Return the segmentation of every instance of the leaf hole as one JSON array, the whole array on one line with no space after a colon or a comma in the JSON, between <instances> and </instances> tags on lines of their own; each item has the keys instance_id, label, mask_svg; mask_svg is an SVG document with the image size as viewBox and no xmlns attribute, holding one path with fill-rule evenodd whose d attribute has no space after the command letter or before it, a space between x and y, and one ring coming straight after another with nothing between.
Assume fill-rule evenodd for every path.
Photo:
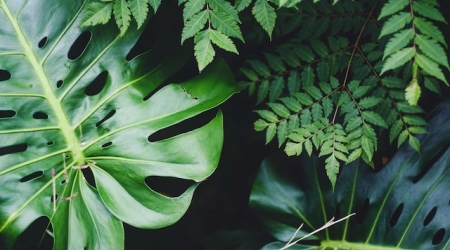
<instances>
[{"instance_id":1,"label":"leaf hole","mask_svg":"<svg viewBox=\"0 0 450 250\"><path fill-rule=\"evenodd\" d=\"M52 146L56 143L54 141L50 141L46 143L48 146Z\"/></svg>"},{"instance_id":2,"label":"leaf hole","mask_svg":"<svg viewBox=\"0 0 450 250\"><path fill-rule=\"evenodd\" d=\"M438 230L435 234L433 238L432 243L433 245L437 245L441 243L444 238L445 234L445 230L446 229L442 228Z\"/></svg>"},{"instance_id":3,"label":"leaf hole","mask_svg":"<svg viewBox=\"0 0 450 250\"><path fill-rule=\"evenodd\" d=\"M32 250L41 250L54 249L54 244L53 237L49 234L43 232L49 231L53 231L49 218L45 216L41 216L32 222L20 235L17 239L13 248L11 249ZM36 233L41 232L43 233Z\"/></svg>"},{"instance_id":4,"label":"leaf hole","mask_svg":"<svg viewBox=\"0 0 450 250\"><path fill-rule=\"evenodd\" d=\"M5 81L10 79L11 77L11 76L10 72L6 70L0 69L0 81Z\"/></svg>"},{"instance_id":5,"label":"leaf hole","mask_svg":"<svg viewBox=\"0 0 450 250\"><path fill-rule=\"evenodd\" d=\"M108 143L104 143L101 147L105 149L106 148L110 147L113 143L111 142L106 142Z\"/></svg>"},{"instance_id":6,"label":"leaf hole","mask_svg":"<svg viewBox=\"0 0 450 250\"><path fill-rule=\"evenodd\" d=\"M58 88L62 88L61 87L63 84L63 80L58 80L56 84L57 89Z\"/></svg>"},{"instance_id":7,"label":"leaf hole","mask_svg":"<svg viewBox=\"0 0 450 250\"><path fill-rule=\"evenodd\" d=\"M16 145L12 145L3 147L0 148L0 156L10 154L16 153L23 152L27 150L28 146L27 144L14 144Z\"/></svg>"},{"instance_id":8,"label":"leaf hole","mask_svg":"<svg viewBox=\"0 0 450 250\"><path fill-rule=\"evenodd\" d=\"M53 202L58 199L58 194L53 195L53 193L50 197L50 201Z\"/></svg>"},{"instance_id":9,"label":"leaf hole","mask_svg":"<svg viewBox=\"0 0 450 250\"><path fill-rule=\"evenodd\" d=\"M45 37L43 38L38 42L38 46L39 48L43 48L47 43L48 39L49 38Z\"/></svg>"},{"instance_id":10,"label":"leaf hole","mask_svg":"<svg viewBox=\"0 0 450 250\"><path fill-rule=\"evenodd\" d=\"M90 167L85 168L81 169L81 170L86 181L88 183L93 187L96 188L96 185L94 176L92 170L91 171Z\"/></svg>"},{"instance_id":11,"label":"leaf hole","mask_svg":"<svg viewBox=\"0 0 450 250\"><path fill-rule=\"evenodd\" d=\"M34 172L26 176L21 178L19 181L23 183L23 182L27 182L38 178L42 176L45 173L42 171L38 171Z\"/></svg>"},{"instance_id":12,"label":"leaf hole","mask_svg":"<svg viewBox=\"0 0 450 250\"><path fill-rule=\"evenodd\" d=\"M128 62L140 55L150 51L155 45L157 36L155 33L154 26L152 25L147 25L138 40L132 48L128 53L125 58Z\"/></svg>"},{"instance_id":13,"label":"leaf hole","mask_svg":"<svg viewBox=\"0 0 450 250\"><path fill-rule=\"evenodd\" d=\"M360 208L356 214L356 222L358 225L362 225L366 217L367 213L369 209L370 203L369 199L367 197L367 200L366 198Z\"/></svg>"},{"instance_id":14,"label":"leaf hole","mask_svg":"<svg viewBox=\"0 0 450 250\"><path fill-rule=\"evenodd\" d=\"M402 213L404 206L404 204L402 203L399 205L398 205L396 209L392 215L390 221L390 227L394 227L397 223Z\"/></svg>"},{"instance_id":15,"label":"leaf hole","mask_svg":"<svg viewBox=\"0 0 450 250\"><path fill-rule=\"evenodd\" d=\"M14 117L17 113L13 110L0 110L0 119L6 118L10 118Z\"/></svg>"},{"instance_id":16,"label":"leaf hole","mask_svg":"<svg viewBox=\"0 0 450 250\"><path fill-rule=\"evenodd\" d=\"M85 32L81 33L72 45L70 49L69 50L67 57L71 60L75 60L77 59L83 54L87 47L91 39L92 35L92 33L88 31L83 31Z\"/></svg>"},{"instance_id":17,"label":"leaf hole","mask_svg":"<svg viewBox=\"0 0 450 250\"><path fill-rule=\"evenodd\" d=\"M97 122L95 126L98 127L99 127L106 121L112 117L116 112L116 110L111 110L105 117L98 122Z\"/></svg>"},{"instance_id":18,"label":"leaf hole","mask_svg":"<svg viewBox=\"0 0 450 250\"><path fill-rule=\"evenodd\" d=\"M437 210L437 207L433 207L427 215L423 223L424 226L427 226L433 219L436 214Z\"/></svg>"},{"instance_id":19,"label":"leaf hole","mask_svg":"<svg viewBox=\"0 0 450 250\"><path fill-rule=\"evenodd\" d=\"M414 177L412 181L414 184L421 180L425 175L431 168L442 156L447 150L449 148L442 148L432 159L425 163L420 172Z\"/></svg>"},{"instance_id":20,"label":"leaf hole","mask_svg":"<svg viewBox=\"0 0 450 250\"><path fill-rule=\"evenodd\" d=\"M170 138L175 136L181 134L188 132L203 126L210 122L217 114L217 110L212 109L202 113L193 117L171 126L162 129L152 134L148 138L148 142L155 142Z\"/></svg>"},{"instance_id":21,"label":"leaf hole","mask_svg":"<svg viewBox=\"0 0 450 250\"><path fill-rule=\"evenodd\" d=\"M171 177L150 176L145 179L146 185L155 191L165 196L170 197L177 197L181 195L191 186L195 183L195 181Z\"/></svg>"},{"instance_id":22,"label":"leaf hole","mask_svg":"<svg viewBox=\"0 0 450 250\"><path fill-rule=\"evenodd\" d=\"M106 84L108 76L108 71L103 71L87 86L85 90L85 94L89 96L93 96L98 94L102 91Z\"/></svg>"},{"instance_id":23,"label":"leaf hole","mask_svg":"<svg viewBox=\"0 0 450 250\"><path fill-rule=\"evenodd\" d=\"M48 115L46 113L39 111L37 113L36 111L33 115L33 118L36 119L48 119Z\"/></svg>"}]
</instances>

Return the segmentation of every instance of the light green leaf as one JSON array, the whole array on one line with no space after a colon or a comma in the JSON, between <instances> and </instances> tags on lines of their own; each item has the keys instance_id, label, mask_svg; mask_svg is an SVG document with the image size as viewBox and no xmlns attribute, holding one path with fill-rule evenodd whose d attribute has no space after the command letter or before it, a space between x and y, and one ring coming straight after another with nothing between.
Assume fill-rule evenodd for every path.
<instances>
[{"instance_id":1,"label":"light green leaf","mask_svg":"<svg viewBox=\"0 0 450 250\"><path fill-rule=\"evenodd\" d=\"M275 137L277 129L277 127L275 123L270 124L267 128L266 135L266 143L265 143L266 145L271 142L274 137Z\"/></svg>"},{"instance_id":2,"label":"light green leaf","mask_svg":"<svg viewBox=\"0 0 450 250\"><path fill-rule=\"evenodd\" d=\"M448 69L450 69L448 62L448 60L445 52L443 48L438 44L436 40L432 39L430 39L422 35L416 33L414 41L422 52L431 59L444 66Z\"/></svg>"},{"instance_id":3,"label":"light green leaf","mask_svg":"<svg viewBox=\"0 0 450 250\"><path fill-rule=\"evenodd\" d=\"M227 15L227 14L220 12L218 12L210 11L209 18L210 16L210 21L212 26L219 31L228 36L237 38L244 42L244 40L240 29L236 22L232 17Z\"/></svg>"},{"instance_id":4,"label":"light green leaf","mask_svg":"<svg viewBox=\"0 0 450 250\"><path fill-rule=\"evenodd\" d=\"M275 25L276 15L274 8L270 6L267 0L256 0L256 1L252 9L252 13L258 22L267 33L271 40L272 34L272 32Z\"/></svg>"},{"instance_id":5,"label":"light green leaf","mask_svg":"<svg viewBox=\"0 0 450 250\"><path fill-rule=\"evenodd\" d=\"M397 147L400 148L400 146L406 141L406 137L407 139L409 135L409 131L407 130L405 130L401 132L398 137L398 143Z\"/></svg>"},{"instance_id":6,"label":"light green leaf","mask_svg":"<svg viewBox=\"0 0 450 250\"><path fill-rule=\"evenodd\" d=\"M278 139L278 147L282 147L281 146L285 141L287 137L288 133L288 125L286 120L282 120L278 125L277 135Z\"/></svg>"},{"instance_id":7,"label":"light green leaf","mask_svg":"<svg viewBox=\"0 0 450 250\"><path fill-rule=\"evenodd\" d=\"M187 21L201 10L203 9L206 3L206 0L188 0L185 4L183 10L183 20L186 24Z\"/></svg>"},{"instance_id":8,"label":"light green leaf","mask_svg":"<svg viewBox=\"0 0 450 250\"><path fill-rule=\"evenodd\" d=\"M297 156L301 154L303 148L303 144L301 143L299 143L287 142L285 149L285 153L289 156L293 156L295 155Z\"/></svg>"},{"instance_id":9,"label":"light green leaf","mask_svg":"<svg viewBox=\"0 0 450 250\"><path fill-rule=\"evenodd\" d=\"M395 34L394 35L389 41L386 46L383 56L383 60L388 56L395 52L400 50L407 46L412 40L414 36L413 31L412 29L405 29Z\"/></svg>"},{"instance_id":10,"label":"light green leaf","mask_svg":"<svg viewBox=\"0 0 450 250\"><path fill-rule=\"evenodd\" d=\"M148 2L153 9L155 13L156 13L161 3L161 0L148 0Z\"/></svg>"},{"instance_id":11,"label":"light green leaf","mask_svg":"<svg viewBox=\"0 0 450 250\"><path fill-rule=\"evenodd\" d=\"M130 24L131 20L131 13L128 4L129 3L125 0L115 0L113 8L113 11L117 26L118 26L121 34L122 35L126 32Z\"/></svg>"},{"instance_id":12,"label":"light green leaf","mask_svg":"<svg viewBox=\"0 0 450 250\"><path fill-rule=\"evenodd\" d=\"M379 20L384 17L387 16L389 16L398 12L399 11L403 10L409 3L409 1L407 0L391 0L384 4L379 16L378 19Z\"/></svg>"},{"instance_id":13,"label":"light green leaf","mask_svg":"<svg viewBox=\"0 0 450 250\"><path fill-rule=\"evenodd\" d=\"M196 36L196 35L200 33L198 32L204 28L206 23L207 23L208 17L208 11L203 11L199 12L193 16L190 20L186 22L184 27L183 28L181 38L181 44L183 44L186 39Z\"/></svg>"},{"instance_id":14,"label":"light green leaf","mask_svg":"<svg viewBox=\"0 0 450 250\"><path fill-rule=\"evenodd\" d=\"M425 128L417 126L410 126L412 127L408 127L409 132L415 134L425 134L429 132L425 129Z\"/></svg>"},{"instance_id":15,"label":"light green leaf","mask_svg":"<svg viewBox=\"0 0 450 250\"><path fill-rule=\"evenodd\" d=\"M273 112L266 110L256 110L255 112L259 114L263 119L267 120L267 121L272 123L277 122L279 121L278 117Z\"/></svg>"},{"instance_id":16,"label":"light green leaf","mask_svg":"<svg viewBox=\"0 0 450 250\"><path fill-rule=\"evenodd\" d=\"M415 63L422 69L427 73L435 77L444 82L448 85L448 83L442 71L439 67L438 64L431 60L427 57L418 53L415 56Z\"/></svg>"},{"instance_id":17,"label":"light green leaf","mask_svg":"<svg viewBox=\"0 0 450 250\"><path fill-rule=\"evenodd\" d=\"M225 0L208 0L208 3L213 12L221 12L227 15L228 16L232 17L234 21L239 23L240 21L238 16L238 12L231 4L231 3Z\"/></svg>"},{"instance_id":18,"label":"light green leaf","mask_svg":"<svg viewBox=\"0 0 450 250\"><path fill-rule=\"evenodd\" d=\"M267 105L279 116L283 118L287 118L291 115L289 111L284 105L277 103L268 103Z\"/></svg>"},{"instance_id":19,"label":"light green leaf","mask_svg":"<svg viewBox=\"0 0 450 250\"><path fill-rule=\"evenodd\" d=\"M358 148L353 151L352 152L348 157L347 159L349 163L354 161L360 158L362 153L362 148Z\"/></svg>"},{"instance_id":20,"label":"light green leaf","mask_svg":"<svg viewBox=\"0 0 450 250\"><path fill-rule=\"evenodd\" d=\"M209 36L210 39L212 43L216 44L219 47L227 51L239 54L234 44L230 38L218 31L211 29Z\"/></svg>"},{"instance_id":21,"label":"light green leaf","mask_svg":"<svg viewBox=\"0 0 450 250\"><path fill-rule=\"evenodd\" d=\"M413 4L413 10L421 15L430 19L431 19L442 22L447 23L444 17L439 10L434 7L436 6L433 6L425 2L417 1L416 0Z\"/></svg>"},{"instance_id":22,"label":"light green leaf","mask_svg":"<svg viewBox=\"0 0 450 250\"><path fill-rule=\"evenodd\" d=\"M241 11L248 7L252 1L253 0L236 0L235 3L235 9L240 12Z\"/></svg>"},{"instance_id":23,"label":"light green leaf","mask_svg":"<svg viewBox=\"0 0 450 250\"><path fill-rule=\"evenodd\" d=\"M389 57L384 63L381 73L382 74L389 70L395 69L402 66L412 59L415 54L414 48L410 47L409 48L405 48L401 50L396 52L390 56ZM416 54L416 62L417 60L417 55L419 54Z\"/></svg>"},{"instance_id":24,"label":"light green leaf","mask_svg":"<svg viewBox=\"0 0 450 250\"><path fill-rule=\"evenodd\" d=\"M212 46L211 41L209 38L210 29L208 29L200 32L195 36L194 41L195 44L194 49L194 54L198 64L199 71L201 72L207 65L211 63L215 55L215 52Z\"/></svg>"},{"instance_id":25,"label":"light green leaf","mask_svg":"<svg viewBox=\"0 0 450 250\"><path fill-rule=\"evenodd\" d=\"M412 21L412 18L411 13L405 12L400 12L400 13L393 16L388 19L384 24L379 37L380 38L384 36L398 31L399 30L403 29L406 25Z\"/></svg>"},{"instance_id":26,"label":"light green leaf","mask_svg":"<svg viewBox=\"0 0 450 250\"><path fill-rule=\"evenodd\" d=\"M402 118L405 123L410 125L425 126L427 125L427 122L422 118L418 116L414 115L404 115Z\"/></svg>"},{"instance_id":27,"label":"light green leaf","mask_svg":"<svg viewBox=\"0 0 450 250\"><path fill-rule=\"evenodd\" d=\"M129 2L128 1L131 12L131 13L136 20L136 21L138 25L138 29L140 28L146 19L147 18L148 10L148 6L147 4L148 0L134 0Z\"/></svg>"},{"instance_id":28,"label":"light green leaf","mask_svg":"<svg viewBox=\"0 0 450 250\"><path fill-rule=\"evenodd\" d=\"M418 83L417 79L413 79L405 90L405 99L409 104L413 106L417 105L419 99L421 95L421 89Z\"/></svg>"},{"instance_id":29,"label":"light green leaf","mask_svg":"<svg viewBox=\"0 0 450 250\"><path fill-rule=\"evenodd\" d=\"M323 96L319 88L318 88L314 86L308 86L304 87L304 89L312 98L316 100L320 100Z\"/></svg>"},{"instance_id":30,"label":"light green leaf","mask_svg":"<svg viewBox=\"0 0 450 250\"><path fill-rule=\"evenodd\" d=\"M299 127L300 123L299 116L297 115L293 115L289 118L288 125L289 131L293 131Z\"/></svg>"},{"instance_id":31,"label":"light green leaf","mask_svg":"<svg viewBox=\"0 0 450 250\"><path fill-rule=\"evenodd\" d=\"M409 138L409 144L416 152L420 152L420 143L418 139L412 135L410 135Z\"/></svg>"},{"instance_id":32,"label":"light green leaf","mask_svg":"<svg viewBox=\"0 0 450 250\"><path fill-rule=\"evenodd\" d=\"M417 29L424 35L436 40L442 44L446 47L447 47L447 45L441 31L432 23L427 21L424 19L420 17L415 17L414 20L414 24Z\"/></svg>"},{"instance_id":33,"label":"light green leaf","mask_svg":"<svg viewBox=\"0 0 450 250\"><path fill-rule=\"evenodd\" d=\"M305 93L299 92L300 93L295 93L294 95L300 103L306 106L309 106L313 104L313 100L312 99L309 95Z\"/></svg>"},{"instance_id":34,"label":"light green leaf","mask_svg":"<svg viewBox=\"0 0 450 250\"><path fill-rule=\"evenodd\" d=\"M89 4L88 4L87 8L84 13L81 22L80 26L94 26L100 24L105 24L110 20L113 8L113 2L93 2Z\"/></svg>"},{"instance_id":35,"label":"light green leaf","mask_svg":"<svg viewBox=\"0 0 450 250\"><path fill-rule=\"evenodd\" d=\"M373 143L368 137L364 136L362 136L361 139L361 144L363 151L363 152L367 157L368 161L372 161L371 160L373 156L374 151L374 147Z\"/></svg>"},{"instance_id":36,"label":"light green leaf","mask_svg":"<svg viewBox=\"0 0 450 250\"><path fill-rule=\"evenodd\" d=\"M335 185L337 180L337 176L339 172L340 164L338 160L336 158L334 154L333 154L326 158L325 161L325 167L326 173L330 181L332 186L332 190L336 189L335 188Z\"/></svg>"},{"instance_id":37,"label":"light green leaf","mask_svg":"<svg viewBox=\"0 0 450 250\"><path fill-rule=\"evenodd\" d=\"M262 131L268 127L269 123L262 119L258 119L254 124L254 130L257 131Z\"/></svg>"}]
</instances>

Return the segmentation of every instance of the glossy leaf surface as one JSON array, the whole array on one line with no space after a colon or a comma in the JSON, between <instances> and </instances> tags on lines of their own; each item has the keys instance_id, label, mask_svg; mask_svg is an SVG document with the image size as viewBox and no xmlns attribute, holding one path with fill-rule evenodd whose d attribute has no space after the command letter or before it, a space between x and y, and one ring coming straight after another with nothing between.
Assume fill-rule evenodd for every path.
<instances>
[{"instance_id":1,"label":"glossy leaf surface","mask_svg":"<svg viewBox=\"0 0 450 250\"><path fill-rule=\"evenodd\" d=\"M296 229L303 223L305 224L296 239L322 226L333 217L337 219L356 212L356 215L327 229L316 234L312 237L320 240L320 246L315 247L298 245L291 249L448 249L450 242L448 227L450 220L448 216L450 208L447 195L450 184L450 172L449 168L450 156L450 126L448 122L450 118L450 101L437 107L429 117L428 134L419 136L421 148L420 155L408 145L402 146L389 162L377 172L367 165L356 162L344 166L337 182L333 193L323 169L323 163L315 157L304 157L296 162L274 157L265 160L254 183L250 200L250 204L261 220L267 231L280 242L267 245L264 249L280 249L294 234Z\"/></svg>"},{"instance_id":2,"label":"glossy leaf surface","mask_svg":"<svg viewBox=\"0 0 450 250\"><path fill-rule=\"evenodd\" d=\"M159 89L163 83L187 62L188 54L179 47L169 22L159 31L156 43L148 52L133 52L144 43L149 43L148 37L139 38L143 30L133 26L122 36L112 20L106 26L80 27L83 12L91 1L60 1L56 0L12 1L0 0L0 7L0 136L0 249L11 249L18 236L35 220L42 217L50 218L55 249L122 249L124 243L122 222L141 228L160 228L175 223L186 211L198 182L202 181L214 171L219 161L223 139L222 116L220 112L211 120L188 131L180 132L161 139L152 139L154 134L217 106L235 92L232 75L223 62L214 63L199 75L181 84L170 84ZM194 183L179 196L170 197L152 189L147 185L149 176L168 177L190 180ZM160 18L164 17L163 9Z\"/></svg>"}]
</instances>

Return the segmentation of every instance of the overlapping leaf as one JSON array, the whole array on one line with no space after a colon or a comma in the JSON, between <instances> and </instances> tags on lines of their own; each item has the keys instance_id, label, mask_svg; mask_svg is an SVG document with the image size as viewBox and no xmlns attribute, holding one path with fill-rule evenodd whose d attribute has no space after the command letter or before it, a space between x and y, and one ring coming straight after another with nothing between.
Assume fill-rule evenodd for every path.
<instances>
[{"instance_id":1,"label":"overlapping leaf","mask_svg":"<svg viewBox=\"0 0 450 250\"><path fill-rule=\"evenodd\" d=\"M315 245L296 244L293 249L449 249L450 237L447 231L449 222L448 211L448 200L442 198L446 194L450 184L450 170L448 169L450 137L450 127L447 122L450 117L450 102L446 103L438 107L430 116L429 134L420 137L422 147L420 154L407 145L403 146L379 172L374 172L363 164L356 162L343 167L334 191L327 184L327 178L323 169L323 162L315 157L303 157L298 160L289 160L278 157L270 157L264 161L254 183L250 199L250 205L265 227L266 231L278 241L267 245L262 249L281 249L294 235L298 238L321 227L329 220L341 218L353 213L357 214L316 234L311 239L316 239L319 243ZM301 231L296 235L296 229L304 223Z\"/></svg>"}]
</instances>

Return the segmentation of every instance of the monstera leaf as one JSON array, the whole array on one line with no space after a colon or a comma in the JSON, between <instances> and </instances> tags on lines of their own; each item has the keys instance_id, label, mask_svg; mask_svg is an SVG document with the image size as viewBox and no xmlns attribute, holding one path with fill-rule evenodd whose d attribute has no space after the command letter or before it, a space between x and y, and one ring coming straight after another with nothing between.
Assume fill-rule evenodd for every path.
<instances>
[{"instance_id":1,"label":"monstera leaf","mask_svg":"<svg viewBox=\"0 0 450 250\"><path fill-rule=\"evenodd\" d=\"M142 31L132 27L121 37L114 23L96 27L79 27L82 15L90 1L35 0L31 1L0 0L0 225L0 249L11 249L18 236L37 218L48 217L51 223L49 230L54 238L54 249L122 249L124 242L122 222L141 228L160 228L174 223L186 212L197 184L211 174L218 164L223 140L222 116L220 112L204 126L160 140L152 140L149 135L195 116L222 103L235 91L232 75L224 63L218 62L193 79L180 84L171 84L158 88L170 76L176 72L187 62L188 54L179 49L178 39L171 39L172 27L160 26L155 44L150 52L134 55L140 46L152 40L145 36L140 37ZM179 196L169 197L151 189L145 182L148 176L173 177L195 182ZM93 181L86 180L89 173L93 174Z\"/></svg>"},{"instance_id":2,"label":"monstera leaf","mask_svg":"<svg viewBox=\"0 0 450 250\"><path fill-rule=\"evenodd\" d=\"M268 232L279 241L268 245L263 249L278 249L285 245L295 233L296 229L303 223L302 231L298 234L297 238L322 226L333 217L337 219L353 213L357 214L316 234L311 239L319 241L319 246L296 244L291 249L448 249L450 245L450 209L448 192L450 185L450 103L448 102L435 109L429 117L429 133L421 138L421 150L420 155L408 146L402 147L380 171L374 171L367 165L355 163L344 167L339 178L334 193L328 183L321 162L315 158L302 158L299 164L287 159L271 158L265 160L255 181L250 200L250 204L261 220Z\"/></svg>"}]
</instances>

